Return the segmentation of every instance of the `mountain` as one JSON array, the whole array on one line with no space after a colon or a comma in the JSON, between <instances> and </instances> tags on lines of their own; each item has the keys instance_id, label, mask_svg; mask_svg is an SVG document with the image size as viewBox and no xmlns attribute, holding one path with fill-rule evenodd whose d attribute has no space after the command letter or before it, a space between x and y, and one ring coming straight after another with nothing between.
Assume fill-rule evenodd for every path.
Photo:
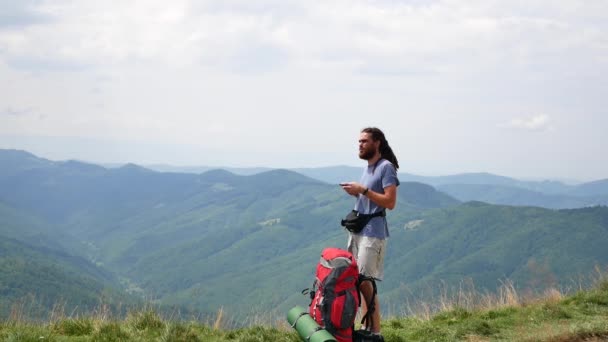
<instances>
[{"instance_id":1,"label":"mountain","mask_svg":"<svg viewBox=\"0 0 608 342\"><path fill-rule=\"evenodd\" d=\"M508 177L486 173L464 173L453 175L443 176L425 177L405 174L403 179L410 179L435 186L439 186L449 184L487 185L494 185L508 187L515 187L548 194L566 193L572 187L558 181L547 180L541 181L524 181Z\"/></svg>"},{"instance_id":2,"label":"mountain","mask_svg":"<svg viewBox=\"0 0 608 342\"><path fill-rule=\"evenodd\" d=\"M539 192L546 194L564 194L575 189L574 186L567 185L561 182L549 180L541 181L524 181L488 173L467 173L444 176L421 176L403 172L399 172L398 176L401 181L422 183L437 187L450 184L469 185L494 185L506 187L514 187ZM328 183L335 184L345 180L357 180L361 177L362 168L358 167L342 166L331 166L333 167L307 168L292 169L294 171ZM608 194L608 191L603 191L602 194Z\"/></svg>"},{"instance_id":3,"label":"mountain","mask_svg":"<svg viewBox=\"0 0 608 342\"><path fill-rule=\"evenodd\" d=\"M59 308L75 312L91 312L103 303L116 311L121 304L137 304L137 299L118 290L122 287L114 274L101 268L82 257L73 254L65 248L66 242L54 235L53 226L0 203L0 317L8 317L9 313L14 313L27 307L27 312L20 313L30 318L45 319L51 310Z\"/></svg>"},{"instance_id":4,"label":"mountain","mask_svg":"<svg viewBox=\"0 0 608 342\"><path fill-rule=\"evenodd\" d=\"M189 312L216 313L221 306L233 316L244 317L274 310L282 315L289 306L306 302L299 291L312 284L314 269L323 248L330 246L346 247L346 235L339 222L355 203L337 184L323 182L289 170L273 170L251 175L237 175L224 170L213 170L200 174L157 172L133 164L114 169L72 161L45 163L0 177L0 199L7 211L1 216L21 215L20 228L7 229L7 236L24 245L27 237L41 232L47 236L64 236L55 248L77 257L136 287L165 305L174 305ZM604 265L608 262L604 246L608 238L608 209L604 207L564 210L494 205L478 202L463 203L427 184L402 180L396 209L387 213L391 233L386 260L386 279L380 284L384 309L395 310L405 303L409 293L422 294L444 282L453 287L464 279L470 279L481 288L494 290L499 279L511 278L521 287L540 288L548 283L563 282L589 272L595 264ZM56 259L58 269L71 269L66 260Z\"/></svg>"},{"instance_id":5,"label":"mountain","mask_svg":"<svg viewBox=\"0 0 608 342\"><path fill-rule=\"evenodd\" d=\"M569 194L577 196L606 196L608 193L608 179L602 179L604 180L599 180L578 185L568 192Z\"/></svg>"},{"instance_id":6,"label":"mountain","mask_svg":"<svg viewBox=\"0 0 608 342\"><path fill-rule=\"evenodd\" d=\"M567 194L548 194L544 193L511 186L492 185L484 184L447 184L437 186L437 189L461 201L480 201L493 204L525 206L535 206L556 209L579 208L600 205L608 205L608 195L597 195L579 196Z\"/></svg>"},{"instance_id":7,"label":"mountain","mask_svg":"<svg viewBox=\"0 0 608 342\"><path fill-rule=\"evenodd\" d=\"M363 171L363 163L361 167L343 166L336 166L313 168L297 168L292 170L294 171L315 179L331 184L337 184L350 181L359 181Z\"/></svg>"},{"instance_id":8,"label":"mountain","mask_svg":"<svg viewBox=\"0 0 608 342\"><path fill-rule=\"evenodd\" d=\"M535 290L559 284L574 286L597 265L604 267L608 262L605 244L608 239L608 207L596 207L580 209L554 210L538 208L491 205L479 202L471 202L453 207L422 212L398 230L393 230L387 257L386 273L394 275L384 284L388 302L403 303L409 290L420 296L428 290L440 291L442 284L457 288L460 281L472 280L477 289L491 290L498 287L500 279L511 279L519 289L529 288Z\"/></svg>"},{"instance_id":9,"label":"mountain","mask_svg":"<svg viewBox=\"0 0 608 342\"><path fill-rule=\"evenodd\" d=\"M225 167L192 166L177 166L162 164L151 164L142 166L146 168L155 171L161 172L184 173L194 173L198 174L203 173L216 169L222 169L234 174L241 175L251 175L272 170L271 168L255 167L247 168ZM109 164L108 167L115 168L123 165L115 165Z\"/></svg>"},{"instance_id":10,"label":"mountain","mask_svg":"<svg viewBox=\"0 0 608 342\"><path fill-rule=\"evenodd\" d=\"M321 248L326 245L344 246L345 234L338 222L354 204L339 187L318 182L289 171L272 171L251 177L235 176L230 179L222 178L222 195L215 192L213 202L207 199L208 193L202 193L192 200L192 209L173 223L165 223L149 228L144 235L133 237L134 243L127 252L134 262L127 272L143 280L142 286L160 294L168 294L167 301L185 305L192 305L210 311L216 310L219 305L235 311L259 307L260 298L266 298L271 307L292 304L293 288L275 289L276 284L308 285L310 272ZM446 195L440 194L429 186L415 183L402 185L404 195L399 200L403 209L396 217L407 212L417 212L424 208L434 208L458 203ZM248 188L235 192L243 181L248 182ZM232 300L235 296L239 298L237 306ZM133 255L135 250L141 250L143 254ZM144 246L154 249L152 254ZM270 179L277 185L269 186ZM159 274L158 268L166 270Z\"/></svg>"},{"instance_id":11,"label":"mountain","mask_svg":"<svg viewBox=\"0 0 608 342\"><path fill-rule=\"evenodd\" d=\"M403 182L414 182L428 184L449 195L461 201L480 201L493 204L525 206L536 206L554 209L577 208L608 204L608 180L603 180L576 185L567 185L561 182L549 180L541 181L524 181L488 173L471 173L443 176L420 176L407 173L399 173L399 179ZM345 166L336 166L334 167L293 169L294 171L331 184L346 180L358 180L361 173L361 168Z\"/></svg>"},{"instance_id":12,"label":"mountain","mask_svg":"<svg viewBox=\"0 0 608 342\"><path fill-rule=\"evenodd\" d=\"M462 201L482 201L494 204L516 205L523 206L537 206L556 209L565 208L576 208L608 203L608 180L602 180L576 185L568 185L556 180L528 181L487 173L467 173L443 176L423 176L400 172L399 177L402 182L416 182L430 185ZM343 166L328 166L330 167L307 168L295 168L290 170L330 184L337 184L344 181L355 181L359 179L362 171L361 167ZM200 173L212 169L208 167L173 167L165 165L153 165L149 168L159 171L171 171L191 173ZM228 168L220 168L241 175L251 175L270 170L265 168Z\"/></svg>"},{"instance_id":13,"label":"mountain","mask_svg":"<svg viewBox=\"0 0 608 342\"><path fill-rule=\"evenodd\" d=\"M84 212L94 212L111 220L131 215L133 210L141 210L161 199L171 199L175 196L188 195L187 187L194 176L177 174L164 175L135 165L127 165L117 169L107 169L95 165L72 161L67 162L55 162L46 167L30 169L16 174L0 178L0 199L10 203L17 208L31 211L40 216L53 222L79 221L78 215Z\"/></svg>"},{"instance_id":14,"label":"mountain","mask_svg":"<svg viewBox=\"0 0 608 342\"><path fill-rule=\"evenodd\" d=\"M522 182L512 178L486 173L467 173L444 176L421 176L404 173L404 179L410 179L413 181L417 181L435 186L446 184L482 184L505 185L514 186L517 184L521 184Z\"/></svg>"},{"instance_id":15,"label":"mountain","mask_svg":"<svg viewBox=\"0 0 608 342\"><path fill-rule=\"evenodd\" d=\"M0 150L0 165L4 166L0 170L0 177L5 177L13 174L32 169L51 166L53 162L36 156L28 152L19 150Z\"/></svg>"},{"instance_id":16,"label":"mountain","mask_svg":"<svg viewBox=\"0 0 608 342\"><path fill-rule=\"evenodd\" d=\"M423 176L400 172L399 177L402 182L414 182L428 184L462 201L481 201L493 204L498 204L524 206L537 206L554 209L573 208L579 208L596 205L608 205L608 180L601 180L575 185L569 185L556 180L528 181L487 173L467 173L443 176ZM328 166L330 167L307 168L295 168L290 170L330 184L337 184L344 181L359 180L362 171L361 167L343 166ZM208 167L175 167L164 165L151 165L150 168L159 171L170 171L192 173L200 173L212 169ZM263 168L221 168L240 175L250 175L270 170Z\"/></svg>"},{"instance_id":17,"label":"mountain","mask_svg":"<svg viewBox=\"0 0 608 342\"><path fill-rule=\"evenodd\" d=\"M70 236L68 247L97 264L138 285L164 302L181 304L193 310L215 312L219 304L236 309L257 307L261 290L265 296L273 293L271 280L285 277L290 268L314 265L319 249L328 243L343 245L345 237L338 221L352 208L353 200L338 186L325 183L288 170L274 170L243 177L223 170L214 170L201 174L160 173L130 164L113 170L81 162L71 161L51 163L0 178L0 200L22 212L41 219L56 233ZM424 184L404 182L400 187L400 210L396 217L426 209L458 204L456 200ZM308 283L308 272L302 272L292 279L297 283ZM247 284L253 284L257 288L253 292L242 282L234 282L241 276L247 277ZM284 303L290 293L277 293L276 303ZM240 301L232 301L233 296L239 296Z\"/></svg>"}]
</instances>

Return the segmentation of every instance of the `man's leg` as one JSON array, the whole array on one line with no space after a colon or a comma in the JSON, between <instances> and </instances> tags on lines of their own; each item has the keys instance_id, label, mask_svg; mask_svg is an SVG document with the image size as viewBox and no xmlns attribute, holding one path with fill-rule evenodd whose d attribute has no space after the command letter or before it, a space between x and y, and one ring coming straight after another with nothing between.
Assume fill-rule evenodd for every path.
<instances>
[{"instance_id":1,"label":"man's leg","mask_svg":"<svg viewBox=\"0 0 608 342\"><path fill-rule=\"evenodd\" d=\"M355 255L359 268L361 274L378 280L382 280L384 271L383 272L384 257L386 244L386 240L363 236L352 236L349 245L349 250ZM362 295L362 314L365 315L368 310L368 304L373 297L374 289L371 281L363 281L360 288ZM367 322L366 328L375 333L380 333L380 308L377 293L374 299L374 309L370 318L371 322ZM355 249L350 245L356 245Z\"/></svg>"},{"instance_id":2,"label":"man's leg","mask_svg":"<svg viewBox=\"0 0 608 342\"><path fill-rule=\"evenodd\" d=\"M362 315L365 316L368 311L368 304L373 296L374 298L373 311L370 316L368 321L364 323L367 325L362 328L369 330L375 333L380 333L380 319L381 321L379 302L377 293L374 297L373 293L374 291L372 283L369 281L363 281L360 288L362 295Z\"/></svg>"}]
</instances>

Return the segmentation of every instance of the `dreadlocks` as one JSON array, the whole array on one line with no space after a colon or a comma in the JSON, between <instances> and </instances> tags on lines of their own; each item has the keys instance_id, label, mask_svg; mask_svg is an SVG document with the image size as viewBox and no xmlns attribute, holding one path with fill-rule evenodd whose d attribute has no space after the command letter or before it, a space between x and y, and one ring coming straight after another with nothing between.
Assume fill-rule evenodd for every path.
<instances>
[{"instance_id":1,"label":"dreadlocks","mask_svg":"<svg viewBox=\"0 0 608 342\"><path fill-rule=\"evenodd\" d=\"M367 127L362 130L361 133L367 133L371 134L372 140L376 141L380 141L379 151L382 157L387 160L393 164L396 170L399 168L399 164L395 155L388 143L383 132L379 128L373 127Z\"/></svg>"}]
</instances>

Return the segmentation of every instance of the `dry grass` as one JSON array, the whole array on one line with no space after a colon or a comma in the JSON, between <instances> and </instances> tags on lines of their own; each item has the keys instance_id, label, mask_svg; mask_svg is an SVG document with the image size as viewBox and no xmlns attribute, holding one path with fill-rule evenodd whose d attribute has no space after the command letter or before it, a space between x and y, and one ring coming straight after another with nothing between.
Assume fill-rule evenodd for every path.
<instances>
[{"instance_id":1,"label":"dry grass","mask_svg":"<svg viewBox=\"0 0 608 342\"><path fill-rule=\"evenodd\" d=\"M497 333L509 340L526 341L608 341L608 323L603 323L602 316L580 319L580 313L562 304L568 292L555 286L536 292L519 290L513 282L507 279L500 281L499 287L492 293L479 291L469 279L451 288L445 283L441 283L441 289L434 292L436 297L423 301L414 297L407 303L406 314L399 315L399 319L383 318L383 329L400 341L404 338L423 341L427 336L476 342L490 341ZM221 306L214 315L184 318L178 309L162 314L157 301L129 311L123 323L115 313L116 309L102 303L92 312L84 314L75 309L66 312L66 303L61 301L55 304L44 322L30 320L31 312L37 312L41 306L34 296L29 296L13 303L8 320L3 323L32 327L70 336L104 334L116 338L123 336L147 336L145 330L162 331L163 336L188 336L195 334L206 337L233 339L246 327L250 328L247 334L271 334L272 338L285 334L291 340L293 330L286 322L283 315L277 312L263 312L255 313L243 319L232 316ZM585 283L608 291L607 274L597 266L591 280ZM488 311L498 315L498 319L488 316ZM581 284L573 289L584 288Z\"/></svg>"},{"instance_id":2,"label":"dry grass","mask_svg":"<svg viewBox=\"0 0 608 342\"><path fill-rule=\"evenodd\" d=\"M445 282L441 282L441 287L437 296L427 300L406 301L405 309L401 313L402 316L412 316L424 320L428 320L438 313L449 311L459 308L470 310L480 310L495 309L505 307L518 307L523 305L531 299L524 300L517 290L513 282L509 280L502 280L500 285L495 293L485 292L481 292L476 289L472 281L462 281L456 289L448 287ZM555 298L561 298L563 294L558 290L553 288L546 290L546 295ZM535 296L535 300L542 300L543 296Z\"/></svg>"},{"instance_id":3,"label":"dry grass","mask_svg":"<svg viewBox=\"0 0 608 342\"><path fill-rule=\"evenodd\" d=\"M424 296L431 299L423 300L418 299L410 300L412 292L402 285L402 289L410 294L406 300L404 307L399 312L398 316L406 316L424 320L428 320L439 313L453 310L457 308L476 311L481 310L493 310L508 307L524 307L538 302L551 303L559 302L567 295L590 288L596 287L608 280L608 276L602 268L596 265L592 274L584 279L578 279L575 286L571 286L567 288L559 288L553 282L545 289L535 292L531 290L518 290L514 282L508 279L500 280L500 284L495 292L479 291L471 279L462 280L456 288L448 286L445 282L441 282L438 291L429 287L428 292L436 295Z\"/></svg>"},{"instance_id":4,"label":"dry grass","mask_svg":"<svg viewBox=\"0 0 608 342\"><path fill-rule=\"evenodd\" d=\"M224 314L224 312L223 307L220 307L216 316L215 323L214 321L213 328L215 330L219 330L222 326L222 321Z\"/></svg>"}]
</instances>

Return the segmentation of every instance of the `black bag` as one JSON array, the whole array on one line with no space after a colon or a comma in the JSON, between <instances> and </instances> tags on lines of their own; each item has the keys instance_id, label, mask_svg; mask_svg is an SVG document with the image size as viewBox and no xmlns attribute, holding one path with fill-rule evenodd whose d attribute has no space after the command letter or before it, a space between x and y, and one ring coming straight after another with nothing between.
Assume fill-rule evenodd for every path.
<instances>
[{"instance_id":1,"label":"black bag","mask_svg":"<svg viewBox=\"0 0 608 342\"><path fill-rule=\"evenodd\" d=\"M385 217L386 213L384 209L380 211L372 214L362 214L355 210L348 213L345 219L341 220L341 225L351 232L355 233L359 233L369 222L372 218L377 217Z\"/></svg>"},{"instance_id":2,"label":"black bag","mask_svg":"<svg viewBox=\"0 0 608 342\"><path fill-rule=\"evenodd\" d=\"M382 335L375 335L368 331L364 330L357 330L353 332L353 342L384 342L384 339Z\"/></svg>"}]
</instances>

